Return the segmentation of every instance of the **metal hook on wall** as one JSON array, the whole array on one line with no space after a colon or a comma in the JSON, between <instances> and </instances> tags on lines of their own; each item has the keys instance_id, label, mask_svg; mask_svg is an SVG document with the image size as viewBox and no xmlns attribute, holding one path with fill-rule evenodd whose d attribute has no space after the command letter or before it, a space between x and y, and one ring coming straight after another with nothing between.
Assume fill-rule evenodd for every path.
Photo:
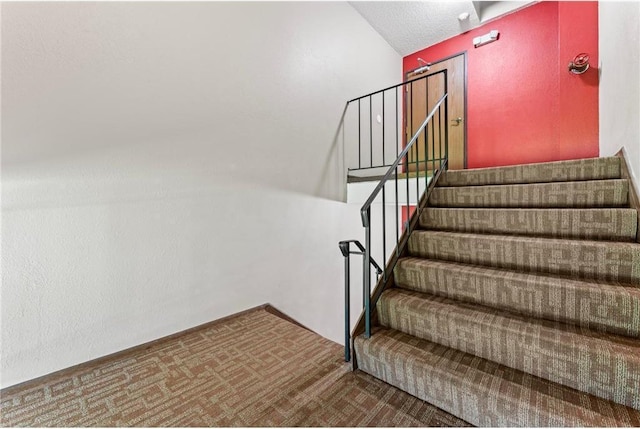
<instances>
[{"instance_id":1,"label":"metal hook on wall","mask_svg":"<svg viewBox=\"0 0 640 429\"><path fill-rule=\"evenodd\" d=\"M573 74L577 74L577 75L585 73L590 67L589 62L589 55L586 53L580 53L569 63L568 68L569 72Z\"/></svg>"}]
</instances>

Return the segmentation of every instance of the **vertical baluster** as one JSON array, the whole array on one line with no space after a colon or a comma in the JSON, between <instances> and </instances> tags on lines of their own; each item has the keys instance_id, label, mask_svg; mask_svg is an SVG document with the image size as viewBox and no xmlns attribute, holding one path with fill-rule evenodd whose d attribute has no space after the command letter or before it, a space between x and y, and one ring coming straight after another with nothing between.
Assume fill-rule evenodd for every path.
<instances>
[{"instance_id":1,"label":"vertical baluster","mask_svg":"<svg viewBox=\"0 0 640 429\"><path fill-rule=\"evenodd\" d=\"M416 172L415 179L416 177L416 211L418 206L419 198L419 159L417 159ZM418 157L419 136L414 144L416 148L416 154ZM425 129L424 128L421 132L421 133L425 133ZM425 135L425 140L426 138L426 133Z\"/></svg>"},{"instance_id":2,"label":"vertical baluster","mask_svg":"<svg viewBox=\"0 0 640 429\"><path fill-rule=\"evenodd\" d=\"M345 362L350 362L350 282L350 241L342 241L338 243L341 252L344 258L345 285L344 292L344 317L345 321L344 328L344 356Z\"/></svg>"},{"instance_id":3,"label":"vertical baluster","mask_svg":"<svg viewBox=\"0 0 640 429\"><path fill-rule=\"evenodd\" d=\"M424 147L424 153L425 155L424 164L425 172L424 170L425 180L425 190L427 185L428 171L428 165L427 167L428 159L428 133L425 132ZM428 95L429 93L428 89L429 83L429 76L425 80L425 110L429 115L429 105L428 101L429 99ZM429 126L427 123L427 130Z\"/></svg>"},{"instance_id":4,"label":"vertical baluster","mask_svg":"<svg viewBox=\"0 0 640 429\"><path fill-rule=\"evenodd\" d=\"M358 167L360 170L361 166L361 99L358 99L358 155L359 153L358 160Z\"/></svg>"},{"instance_id":5,"label":"vertical baluster","mask_svg":"<svg viewBox=\"0 0 640 429\"><path fill-rule=\"evenodd\" d=\"M431 121L432 125L431 130L432 128L432 176L434 175L436 162L435 155L435 114L434 112L434 116ZM438 108L438 118L440 115L440 108ZM440 122L438 119L438 123ZM439 129L439 133L441 132Z\"/></svg>"},{"instance_id":6,"label":"vertical baluster","mask_svg":"<svg viewBox=\"0 0 640 429\"><path fill-rule=\"evenodd\" d=\"M406 155L406 162L407 168L405 169L406 191L406 214L407 220L405 229L410 232L409 211L409 198L410 194L409 187L409 155L412 149L411 147ZM407 140L406 144L409 144L410 140L413 135L413 104L414 100L413 93L413 81L411 81L409 90L411 102L410 103L410 113L409 117L410 125L410 132L407 136Z\"/></svg>"},{"instance_id":7,"label":"vertical baluster","mask_svg":"<svg viewBox=\"0 0 640 429\"><path fill-rule=\"evenodd\" d=\"M344 331L345 338L344 349L345 357L345 362L350 362L350 268L349 243L347 243L347 254L345 257L345 333Z\"/></svg>"},{"instance_id":8,"label":"vertical baluster","mask_svg":"<svg viewBox=\"0 0 640 429\"><path fill-rule=\"evenodd\" d=\"M382 147L382 166L386 165L385 158L385 120L386 116L385 111L385 92L387 91L383 91L382 94Z\"/></svg>"},{"instance_id":9,"label":"vertical baluster","mask_svg":"<svg viewBox=\"0 0 640 429\"><path fill-rule=\"evenodd\" d=\"M407 169L405 178L407 182L407 224L406 228L408 232L411 232L411 224L410 220L411 218L409 210L409 202L410 198L409 193L409 157L408 159L409 153L413 153L413 148L410 148L407 154ZM407 137L407 144L409 144L413 135L413 81L411 81L409 92L411 95L411 132Z\"/></svg>"},{"instance_id":10,"label":"vertical baluster","mask_svg":"<svg viewBox=\"0 0 640 429\"><path fill-rule=\"evenodd\" d=\"M398 190L398 182L399 166L396 167L395 176L395 217L396 247L396 256L398 256L399 252L398 246L399 242L399 231L400 227L399 222L399 211L400 205L399 207Z\"/></svg>"},{"instance_id":11,"label":"vertical baluster","mask_svg":"<svg viewBox=\"0 0 640 429\"><path fill-rule=\"evenodd\" d=\"M445 109L444 107L445 117L444 123L445 137L445 158L448 159L448 141L449 141L448 137L449 133L448 132L449 128L448 109L448 101L449 97L447 96L444 101ZM444 73L444 93L448 95L448 80L447 71L445 68Z\"/></svg>"},{"instance_id":12,"label":"vertical baluster","mask_svg":"<svg viewBox=\"0 0 640 429\"><path fill-rule=\"evenodd\" d=\"M416 163L415 171L416 175L415 174L416 180L416 210L417 208L417 202L419 199L419 184L420 164L419 151L420 135L418 135L414 144L415 149ZM426 78L424 78L423 81L426 82ZM409 218L410 220L410 215Z\"/></svg>"},{"instance_id":13,"label":"vertical baluster","mask_svg":"<svg viewBox=\"0 0 640 429\"><path fill-rule=\"evenodd\" d=\"M409 187L409 175L408 171L409 167L409 156L408 151L405 156L406 164L405 175L406 187L405 204L406 216L407 220L405 223L405 228L408 232L409 230L410 223L408 222L409 214L409 194L410 196Z\"/></svg>"},{"instance_id":14,"label":"vertical baluster","mask_svg":"<svg viewBox=\"0 0 640 429\"><path fill-rule=\"evenodd\" d=\"M370 306L371 296L371 267L370 263L371 253L371 232L370 228L371 216L371 209L368 207L365 214L365 249L363 263L364 282L365 314L365 338L370 338L371 334L371 310Z\"/></svg>"},{"instance_id":15,"label":"vertical baluster","mask_svg":"<svg viewBox=\"0 0 640 429\"><path fill-rule=\"evenodd\" d=\"M413 92L413 80L412 82L411 80L409 89L410 103L409 107L410 111L408 121L409 119L409 126L410 132L406 137L406 144L408 144L413 135L413 105L414 101Z\"/></svg>"},{"instance_id":16,"label":"vertical baluster","mask_svg":"<svg viewBox=\"0 0 640 429\"><path fill-rule=\"evenodd\" d=\"M399 134L398 123L399 119L398 110L398 87L396 87L395 90L395 116L396 120L395 125L396 147L396 160L399 154Z\"/></svg>"},{"instance_id":17,"label":"vertical baluster","mask_svg":"<svg viewBox=\"0 0 640 429\"><path fill-rule=\"evenodd\" d=\"M369 119L369 125L370 145L370 167L373 167L373 142L372 121L372 108L373 96L369 96L369 114L370 112Z\"/></svg>"},{"instance_id":18,"label":"vertical baluster","mask_svg":"<svg viewBox=\"0 0 640 429\"><path fill-rule=\"evenodd\" d=\"M398 212L399 208L398 201L398 178L399 168L397 165L395 172L395 215L396 221L395 225L396 235L396 257L398 254L399 232L399 227ZM398 123L399 119L398 110L398 87L396 87L395 92L395 125L396 147L396 160L399 153L399 134Z\"/></svg>"},{"instance_id":19,"label":"vertical baluster","mask_svg":"<svg viewBox=\"0 0 640 429\"><path fill-rule=\"evenodd\" d=\"M442 151L442 103L438 109L438 128L440 131L438 134L438 152L440 159L440 167L442 167L443 160Z\"/></svg>"},{"instance_id":20,"label":"vertical baluster","mask_svg":"<svg viewBox=\"0 0 640 429\"><path fill-rule=\"evenodd\" d=\"M416 159L416 211L418 208L418 203L420 200L420 159ZM416 150L416 155L418 155L418 143L420 139L420 137L419 136L416 140L415 144ZM423 135L424 133L424 138L426 141L427 137L426 128L423 128L421 132ZM426 152L425 154L425 158L427 156Z\"/></svg>"},{"instance_id":21,"label":"vertical baluster","mask_svg":"<svg viewBox=\"0 0 640 429\"><path fill-rule=\"evenodd\" d=\"M386 258L386 198L385 194L386 182L382 189L382 237L383 257L381 262L383 270L383 279L386 283L387 278L386 263L385 264Z\"/></svg>"}]
</instances>

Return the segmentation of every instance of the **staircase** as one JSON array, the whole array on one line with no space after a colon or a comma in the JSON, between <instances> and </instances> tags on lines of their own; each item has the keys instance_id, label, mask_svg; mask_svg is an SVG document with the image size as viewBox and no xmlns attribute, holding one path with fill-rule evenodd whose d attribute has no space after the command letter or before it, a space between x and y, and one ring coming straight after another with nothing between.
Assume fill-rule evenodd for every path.
<instances>
[{"instance_id":1,"label":"staircase","mask_svg":"<svg viewBox=\"0 0 640 429\"><path fill-rule=\"evenodd\" d=\"M376 308L378 322L368 339L360 335L353 340L358 368L477 426L640 426L640 244L636 243L638 214L629 204L630 183L622 177L622 158L612 157L472 170L448 171L440 177L428 200L427 208L419 214L419 227L409 236L407 256L400 259L393 272L394 286L383 291Z\"/></svg>"}]
</instances>

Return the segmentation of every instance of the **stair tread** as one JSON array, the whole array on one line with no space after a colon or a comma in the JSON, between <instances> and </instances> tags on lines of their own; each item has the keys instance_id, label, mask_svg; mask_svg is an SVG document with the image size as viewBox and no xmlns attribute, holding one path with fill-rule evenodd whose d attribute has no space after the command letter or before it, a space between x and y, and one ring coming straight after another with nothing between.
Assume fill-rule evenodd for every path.
<instances>
[{"instance_id":1,"label":"stair tread","mask_svg":"<svg viewBox=\"0 0 640 429\"><path fill-rule=\"evenodd\" d=\"M469 170L444 171L419 216L418 228L409 234L406 254L394 267L393 288L384 291L376 304L378 326L370 339L354 338L355 358L362 369L473 424L487 426L640 426L640 244L634 242L638 231L638 212L629 207L631 187L628 178L622 178L622 164L618 156Z\"/></svg>"},{"instance_id":2,"label":"stair tread","mask_svg":"<svg viewBox=\"0 0 640 429\"><path fill-rule=\"evenodd\" d=\"M428 234L434 236L438 235L443 236L476 237L482 239L501 241L532 242L566 244L578 247L581 246L591 246L601 248L619 248L640 251L640 243L630 242L610 242L597 240L569 239L546 237L534 237L515 235L466 233L450 231L415 230L413 233L418 234Z\"/></svg>"},{"instance_id":3,"label":"stair tread","mask_svg":"<svg viewBox=\"0 0 640 429\"><path fill-rule=\"evenodd\" d=\"M560 238L578 238L598 240L627 241L635 241L637 229L637 210L630 208L458 208L448 208L428 207L419 218L420 226L425 229L464 232L555 237Z\"/></svg>"},{"instance_id":4,"label":"stair tread","mask_svg":"<svg viewBox=\"0 0 640 429\"><path fill-rule=\"evenodd\" d=\"M399 259L394 271L394 280L397 287L506 310L534 317L567 322L597 330L640 338L640 289L628 286L621 283L590 280L579 280L545 274L520 272L445 261L409 257Z\"/></svg>"},{"instance_id":5,"label":"stair tread","mask_svg":"<svg viewBox=\"0 0 640 429\"><path fill-rule=\"evenodd\" d=\"M640 412L629 407L599 398L469 354L408 335L394 329L376 328L371 339L365 339L361 336L355 338L356 356L359 368L409 393L435 405L477 426L640 426Z\"/></svg>"},{"instance_id":6,"label":"stair tread","mask_svg":"<svg viewBox=\"0 0 640 429\"><path fill-rule=\"evenodd\" d=\"M628 179L607 179L605 180L596 180L538 183L514 184L502 184L478 186L466 186L450 187L438 186L433 189L429 198L429 206L442 207L510 207L524 208L535 207L539 208L550 207L613 207L628 206Z\"/></svg>"},{"instance_id":7,"label":"stair tread","mask_svg":"<svg viewBox=\"0 0 640 429\"><path fill-rule=\"evenodd\" d=\"M543 272L572 277L618 282L640 287L640 244L628 242L613 242L489 234L479 234L441 231L415 230L410 237L408 243L409 254L413 256L530 272Z\"/></svg>"},{"instance_id":8,"label":"stair tread","mask_svg":"<svg viewBox=\"0 0 640 429\"><path fill-rule=\"evenodd\" d=\"M529 318L494 309L422 293L393 288L385 291L378 302L378 313L381 325L389 327L423 339L449 347L589 393L635 408L640 410L640 340L616 335L596 332L584 328L546 320Z\"/></svg>"},{"instance_id":9,"label":"stair tread","mask_svg":"<svg viewBox=\"0 0 640 429\"><path fill-rule=\"evenodd\" d=\"M621 178L621 170L620 157L612 157L583 159L519 165L458 170L448 170L439 180L440 186L457 186L482 185L500 183L508 184L523 183L538 183L560 181L572 181Z\"/></svg>"}]
</instances>

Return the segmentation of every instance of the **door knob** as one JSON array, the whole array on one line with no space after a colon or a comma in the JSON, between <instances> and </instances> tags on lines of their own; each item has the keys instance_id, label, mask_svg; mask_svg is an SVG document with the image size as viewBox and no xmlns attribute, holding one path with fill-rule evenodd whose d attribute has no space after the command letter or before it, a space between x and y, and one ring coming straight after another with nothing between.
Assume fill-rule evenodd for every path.
<instances>
[{"instance_id":1,"label":"door knob","mask_svg":"<svg viewBox=\"0 0 640 429\"><path fill-rule=\"evenodd\" d=\"M460 123L464 120L460 117L457 118L452 120L452 122L455 122L455 125L460 125Z\"/></svg>"}]
</instances>

